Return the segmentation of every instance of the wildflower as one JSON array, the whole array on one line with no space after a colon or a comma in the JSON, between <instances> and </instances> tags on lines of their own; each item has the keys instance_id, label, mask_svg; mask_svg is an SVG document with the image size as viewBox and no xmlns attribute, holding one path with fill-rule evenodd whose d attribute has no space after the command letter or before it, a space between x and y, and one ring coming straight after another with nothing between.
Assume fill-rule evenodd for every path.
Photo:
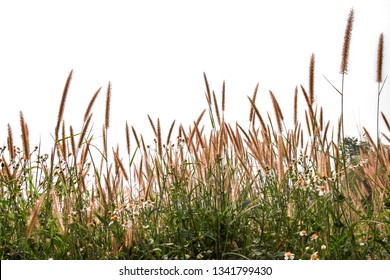
<instances>
[{"instance_id":1,"label":"wildflower","mask_svg":"<svg viewBox=\"0 0 390 280\"><path fill-rule=\"evenodd\" d=\"M124 221L124 224L123 222L122 227L128 229L132 227L132 221L130 220L126 220L128 221Z\"/></svg>"},{"instance_id":2,"label":"wildflower","mask_svg":"<svg viewBox=\"0 0 390 280\"><path fill-rule=\"evenodd\" d=\"M318 234L315 233L311 235L311 240L317 240L318 238Z\"/></svg>"},{"instance_id":3,"label":"wildflower","mask_svg":"<svg viewBox=\"0 0 390 280\"><path fill-rule=\"evenodd\" d=\"M287 260L293 260L295 256L294 254L290 252L286 252L284 255L284 259Z\"/></svg>"},{"instance_id":4,"label":"wildflower","mask_svg":"<svg viewBox=\"0 0 390 280\"><path fill-rule=\"evenodd\" d=\"M196 258L198 259L196 260L200 260L203 259L204 255L203 257L202 253L199 253Z\"/></svg>"},{"instance_id":5,"label":"wildflower","mask_svg":"<svg viewBox=\"0 0 390 280\"><path fill-rule=\"evenodd\" d=\"M316 252L312 254L311 255L310 259L313 260L318 260L318 252Z\"/></svg>"},{"instance_id":6,"label":"wildflower","mask_svg":"<svg viewBox=\"0 0 390 280\"><path fill-rule=\"evenodd\" d=\"M299 232L299 235L302 236L307 236L307 231L305 230L303 230Z\"/></svg>"},{"instance_id":7,"label":"wildflower","mask_svg":"<svg viewBox=\"0 0 390 280\"><path fill-rule=\"evenodd\" d=\"M326 248L327 248L325 244L324 244L321 246L321 250L326 250Z\"/></svg>"},{"instance_id":8,"label":"wildflower","mask_svg":"<svg viewBox=\"0 0 390 280\"><path fill-rule=\"evenodd\" d=\"M115 214L110 217L110 221L114 221L119 217Z\"/></svg>"},{"instance_id":9,"label":"wildflower","mask_svg":"<svg viewBox=\"0 0 390 280\"><path fill-rule=\"evenodd\" d=\"M322 185L318 187L317 188L318 194L319 196L323 196L327 194L328 192L327 188L325 187L327 186Z\"/></svg>"},{"instance_id":10,"label":"wildflower","mask_svg":"<svg viewBox=\"0 0 390 280\"><path fill-rule=\"evenodd\" d=\"M153 207L153 203L154 204L149 198L147 201L143 202L143 207L145 208L149 208Z\"/></svg>"},{"instance_id":11,"label":"wildflower","mask_svg":"<svg viewBox=\"0 0 390 280\"><path fill-rule=\"evenodd\" d=\"M302 189L306 189L307 188L309 184L307 180L304 180L300 177L299 177L296 183L298 187Z\"/></svg>"}]
</instances>

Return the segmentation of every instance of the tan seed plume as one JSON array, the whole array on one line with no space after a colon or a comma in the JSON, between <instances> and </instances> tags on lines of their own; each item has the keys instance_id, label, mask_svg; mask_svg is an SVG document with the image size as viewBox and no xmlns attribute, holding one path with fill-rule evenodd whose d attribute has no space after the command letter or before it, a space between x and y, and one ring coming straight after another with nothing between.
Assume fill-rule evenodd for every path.
<instances>
[{"instance_id":1,"label":"tan seed plume","mask_svg":"<svg viewBox=\"0 0 390 280\"><path fill-rule=\"evenodd\" d=\"M351 9L348 17L347 24L345 31L343 48L342 51L342 59L340 69L340 73L345 75L348 71L348 64L350 45L352 32L354 17L354 9Z\"/></svg>"},{"instance_id":2,"label":"tan seed plume","mask_svg":"<svg viewBox=\"0 0 390 280\"><path fill-rule=\"evenodd\" d=\"M29 136L29 132L28 127L24 119L23 113L21 111L20 113L20 123L22 134L23 150L25 159L28 160L30 159L30 153Z\"/></svg>"},{"instance_id":3,"label":"tan seed plume","mask_svg":"<svg viewBox=\"0 0 390 280\"><path fill-rule=\"evenodd\" d=\"M43 193L40 198L37 202L34 208L29 217L27 225L26 234L27 239L30 238L33 228L35 227L38 220L38 217L42 208L43 203L45 200L45 194L47 193Z\"/></svg>"},{"instance_id":4,"label":"tan seed plume","mask_svg":"<svg viewBox=\"0 0 390 280\"><path fill-rule=\"evenodd\" d=\"M58 115L57 124L55 130L55 143L58 139L58 135L61 124L63 117L65 106L66 101L73 73L73 70L71 70L66 81L63 92L62 96L59 110Z\"/></svg>"},{"instance_id":5,"label":"tan seed plume","mask_svg":"<svg viewBox=\"0 0 390 280\"><path fill-rule=\"evenodd\" d=\"M309 90L310 104L312 105L314 101L314 79L315 61L315 57L314 52L311 56L310 60L309 79Z\"/></svg>"},{"instance_id":6,"label":"tan seed plume","mask_svg":"<svg viewBox=\"0 0 390 280\"><path fill-rule=\"evenodd\" d=\"M110 113L111 95L111 83L109 82L108 84L106 98L105 118L105 127L106 129L109 128L110 122Z\"/></svg>"},{"instance_id":7,"label":"tan seed plume","mask_svg":"<svg viewBox=\"0 0 390 280\"><path fill-rule=\"evenodd\" d=\"M8 124L8 133L7 142L10 158L13 159L16 157L15 146L14 148L13 138L12 129L10 124Z\"/></svg>"},{"instance_id":8,"label":"tan seed plume","mask_svg":"<svg viewBox=\"0 0 390 280\"><path fill-rule=\"evenodd\" d=\"M377 63L377 76L376 81L379 83L381 83L383 79L382 78L383 59L384 38L384 37L383 33L381 33L379 39L378 46Z\"/></svg>"}]
</instances>

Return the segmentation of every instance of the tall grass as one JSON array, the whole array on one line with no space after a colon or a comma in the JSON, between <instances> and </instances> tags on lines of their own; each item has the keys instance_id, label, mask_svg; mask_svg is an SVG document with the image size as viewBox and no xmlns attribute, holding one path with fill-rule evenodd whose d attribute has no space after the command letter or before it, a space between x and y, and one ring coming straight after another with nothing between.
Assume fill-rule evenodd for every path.
<instances>
[{"instance_id":1,"label":"tall grass","mask_svg":"<svg viewBox=\"0 0 390 280\"><path fill-rule=\"evenodd\" d=\"M102 128L102 142L97 141L92 133L91 122L93 105L101 89L97 90L86 107L81 131L76 133L72 126L66 127L63 116L73 71L68 75L61 100L51 155L43 154L40 145L31 150L27 122L20 112L22 148L14 147L13 128L8 124L7 146L0 149L1 166L0 175L0 259L289 259L389 259L390 169L390 147L380 142L378 134L375 142L366 131L366 141L352 147L343 133L343 119L334 127L323 119L325 109L315 100L315 54L310 57L308 92L303 85L296 88L292 98L294 102L294 125L290 128L284 124L285 115L274 93L269 91L275 118L261 111L256 102L259 85L255 87L252 97L248 97L249 126L225 123L225 83L223 83L220 104L217 94L212 90L204 73L208 120L203 110L188 129L174 121L169 128L162 127L160 119L154 120L148 116L155 137L153 145L126 122L123 137L126 141L125 153L117 147L108 148L111 84L107 86L105 116ZM353 17L352 9L348 22L341 69L344 84ZM382 111L381 116L388 130L382 133L383 139L390 140L390 127L388 119ZM304 95L305 105L298 108L298 95ZM306 116L302 123L298 118L298 113L302 110ZM345 94L343 86L340 95Z\"/></svg>"}]
</instances>

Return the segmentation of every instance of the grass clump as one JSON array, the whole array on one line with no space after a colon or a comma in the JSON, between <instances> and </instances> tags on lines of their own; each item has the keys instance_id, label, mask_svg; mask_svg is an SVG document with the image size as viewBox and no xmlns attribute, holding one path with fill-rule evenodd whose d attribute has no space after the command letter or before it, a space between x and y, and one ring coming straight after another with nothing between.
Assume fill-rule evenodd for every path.
<instances>
[{"instance_id":1,"label":"grass clump","mask_svg":"<svg viewBox=\"0 0 390 280\"><path fill-rule=\"evenodd\" d=\"M93 105L101 89L97 90L88 105L83 120L81 132L75 133L72 126L66 127L63 117L73 71L68 76L61 99L53 146L50 155L42 152L42 147L38 146L31 150L27 122L20 112L22 149L15 147L12 127L8 125L7 146L0 149L0 259L267 259L389 259L390 169L390 147L381 142L377 131L377 141L373 140L366 130L364 141L344 136L342 119L334 129L323 117L325 111L314 99L314 79L315 57L312 53L309 68L309 90L297 85L293 97L294 105L293 128L288 128L284 122L285 117L274 93L269 91L275 115L276 124L268 114L267 122L256 104L258 83L248 103L250 112L248 128L225 122L225 82L222 87L221 107L204 74L209 121L204 121L205 109L188 129L173 122L167 132L167 139L162 138L164 131L159 118L155 121L148 116L155 138L152 146L126 122L125 128L126 154L122 154L117 146L110 151L107 145L109 131L111 84L107 87L105 115L101 146L93 138L91 125ZM343 80L347 70L349 44L354 13L351 9L346 32L341 69ZM298 120L298 96L301 92L306 100L304 124ZM390 123L382 111L381 116L389 130L381 134L389 142ZM378 98L383 87L381 66L378 66ZM380 36L378 63L382 63L383 35ZM340 91L335 88L343 96L344 88Z\"/></svg>"}]
</instances>

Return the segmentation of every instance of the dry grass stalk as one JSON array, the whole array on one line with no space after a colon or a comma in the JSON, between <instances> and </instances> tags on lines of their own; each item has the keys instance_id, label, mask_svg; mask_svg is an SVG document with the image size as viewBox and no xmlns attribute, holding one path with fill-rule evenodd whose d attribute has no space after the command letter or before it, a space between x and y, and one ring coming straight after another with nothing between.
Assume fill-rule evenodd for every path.
<instances>
[{"instance_id":1,"label":"dry grass stalk","mask_svg":"<svg viewBox=\"0 0 390 280\"><path fill-rule=\"evenodd\" d=\"M354 17L354 9L351 9L348 17L346 29L345 28L344 42L342 52L342 59L340 69L340 73L345 75L348 71L348 62L350 46L352 32Z\"/></svg>"},{"instance_id":2,"label":"dry grass stalk","mask_svg":"<svg viewBox=\"0 0 390 280\"><path fill-rule=\"evenodd\" d=\"M70 131L70 137L72 152L74 156L76 156L76 152L75 137L74 133L73 128L71 125L69 129Z\"/></svg>"},{"instance_id":3,"label":"dry grass stalk","mask_svg":"<svg viewBox=\"0 0 390 280\"><path fill-rule=\"evenodd\" d=\"M137 145L137 147L139 147L140 149L141 145L140 147L140 142L138 138L137 134L133 126L131 127L132 129L133 135L136 141Z\"/></svg>"},{"instance_id":4,"label":"dry grass stalk","mask_svg":"<svg viewBox=\"0 0 390 280\"><path fill-rule=\"evenodd\" d=\"M223 81L222 90L222 119L224 120L225 103L225 81Z\"/></svg>"},{"instance_id":5,"label":"dry grass stalk","mask_svg":"<svg viewBox=\"0 0 390 280\"><path fill-rule=\"evenodd\" d=\"M370 135L368 131L364 128L363 127L364 135L367 139L374 150L375 149L377 152L377 146Z\"/></svg>"},{"instance_id":6,"label":"dry grass stalk","mask_svg":"<svg viewBox=\"0 0 390 280\"><path fill-rule=\"evenodd\" d=\"M314 52L311 56L310 60L309 79L309 89L310 105L313 105L314 101L314 79L315 61L315 57Z\"/></svg>"},{"instance_id":7,"label":"dry grass stalk","mask_svg":"<svg viewBox=\"0 0 390 280\"><path fill-rule=\"evenodd\" d=\"M27 239L30 238L33 229L36 225L38 220L38 217L42 208L43 203L45 200L45 196L46 192L42 194L41 195L35 206L28 219L27 227L26 232L26 237Z\"/></svg>"},{"instance_id":8,"label":"dry grass stalk","mask_svg":"<svg viewBox=\"0 0 390 280\"><path fill-rule=\"evenodd\" d=\"M296 127L298 123L298 87L295 87L294 98L294 126Z\"/></svg>"},{"instance_id":9,"label":"dry grass stalk","mask_svg":"<svg viewBox=\"0 0 390 280\"><path fill-rule=\"evenodd\" d=\"M105 159L107 160L108 149L107 144L107 127L105 127L107 126L103 127L102 132L103 138L102 136L103 140L103 154Z\"/></svg>"},{"instance_id":10,"label":"dry grass stalk","mask_svg":"<svg viewBox=\"0 0 390 280\"><path fill-rule=\"evenodd\" d=\"M255 104L256 99L259 85L259 84L258 82L256 86L251 100ZM249 122L250 122L254 121L254 114L255 114L253 106L252 105L250 109Z\"/></svg>"},{"instance_id":11,"label":"dry grass stalk","mask_svg":"<svg viewBox=\"0 0 390 280\"><path fill-rule=\"evenodd\" d=\"M61 151L63 159L66 159L67 155L66 135L65 126L65 122L63 119L62 124L62 137L61 142L62 142L60 146L61 147Z\"/></svg>"},{"instance_id":12,"label":"dry grass stalk","mask_svg":"<svg viewBox=\"0 0 390 280\"><path fill-rule=\"evenodd\" d=\"M270 92L269 90L271 98L273 107L276 117L278 128L278 129L281 134L282 130L282 123L284 118L281 110L276 98L271 90Z\"/></svg>"},{"instance_id":13,"label":"dry grass stalk","mask_svg":"<svg viewBox=\"0 0 390 280\"><path fill-rule=\"evenodd\" d=\"M28 160L30 159L30 153L29 136L29 132L27 124L24 119L23 113L21 111L20 113L20 123L22 134L23 150L25 159Z\"/></svg>"},{"instance_id":14,"label":"dry grass stalk","mask_svg":"<svg viewBox=\"0 0 390 280\"><path fill-rule=\"evenodd\" d=\"M131 227L127 229L124 242L124 245L127 250L130 250L132 248L133 244L133 231L132 227Z\"/></svg>"},{"instance_id":15,"label":"dry grass stalk","mask_svg":"<svg viewBox=\"0 0 390 280\"><path fill-rule=\"evenodd\" d=\"M126 146L127 154L130 155L131 149L130 135L128 122L126 120L125 128L126 142Z\"/></svg>"},{"instance_id":16,"label":"dry grass stalk","mask_svg":"<svg viewBox=\"0 0 390 280\"><path fill-rule=\"evenodd\" d=\"M105 117L105 128L108 129L110 124L110 113L111 95L111 84L109 81L107 88L106 98Z\"/></svg>"},{"instance_id":17,"label":"dry grass stalk","mask_svg":"<svg viewBox=\"0 0 390 280\"><path fill-rule=\"evenodd\" d=\"M7 175L7 180L11 180L14 175L15 175L16 171L15 169L14 174L12 174L9 164L7 162L3 156L1 160L0 158L1 167L6 170L5 171L5 172L2 170L0 170L0 175L3 175L1 176L6 175ZM0 176L1 180L3 178Z\"/></svg>"},{"instance_id":18,"label":"dry grass stalk","mask_svg":"<svg viewBox=\"0 0 390 280\"><path fill-rule=\"evenodd\" d=\"M158 153L160 157L161 159L163 155L162 142L161 127L159 117L157 120L157 141L158 149Z\"/></svg>"},{"instance_id":19,"label":"dry grass stalk","mask_svg":"<svg viewBox=\"0 0 390 280\"><path fill-rule=\"evenodd\" d=\"M58 115L57 124L55 130L55 142L57 142L58 138L59 129L62 121L67 97L73 73L73 70L71 70L66 81L63 92L60 104Z\"/></svg>"},{"instance_id":20,"label":"dry grass stalk","mask_svg":"<svg viewBox=\"0 0 390 280\"><path fill-rule=\"evenodd\" d=\"M16 154L13 140L13 136L12 129L10 124L7 125L8 129L8 133L7 142L9 154L11 160L14 160L16 156Z\"/></svg>"},{"instance_id":21,"label":"dry grass stalk","mask_svg":"<svg viewBox=\"0 0 390 280\"><path fill-rule=\"evenodd\" d=\"M64 225L60 208L59 199L53 187L50 192L52 200L52 206L53 216L56 220L58 224L60 231L61 234L64 235L66 233Z\"/></svg>"},{"instance_id":22,"label":"dry grass stalk","mask_svg":"<svg viewBox=\"0 0 390 280\"><path fill-rule=\"evenodd\" d=\"M155 136L157 137L157 130L149 114L147 115L150 125L151 125Z\"/></svg>"},{"instance_id":23,"label":"dry grass stalk","mask_svg":"<svg viewBox=\"0 0 390 280\"><path fill-rule=\"evenodd\" d=\"M81 132L78 144L77 148L78 147L80 149L85 140L85 136L87 131L87 129L89 126L89 124L92 118L92 114L91 113L85 122L84 121L82 132Z\"/></svg>"},{"instance_id":24,"label":"dry grass stalk","mask_svg":"<svg viewBox=\"0 0 390 280\"><path fill-rule=\"evenodd\" d=\"M101 86L95 93L89 103L84 115L84 122L86 121L89 116L92 109L93 105L94 104L99 93L101 89Z\"/></svg>"},{"instance_id":25,"label":"dry grass stalk","mask_svg":"<svg viewBox=\"0 0 390 280\"><path fill-rule=\"evenodd\" d=\"M305 109L305 118L307 127L308 133L311 138L312 135L311 128L307 112Z\"/></svg>"},{"instance_id":26,"label":"dry grass stalk","mask_svg":"<svg viewBox=\"0 0 390 280\"><path fill-rule=\"evenodd\" d=\"M167 145L169 145L171 137L172 132L175 124L175 119L172 123L168 133L166 144Z\"/></svg>"},{"instance_id":27,"label":"dry grass stalk","mask_svg":"<svg viewBox=\"0 0 390 280\"><path fill-rule=\"evenodd\" d=\"M124 166L122 162L123 161L119 159L119 157L118 153L113 150L114 159L116 163L119 167L119 168L124 176L127 182L129 179L129 177Z\"/></svg>"},{"instance_id":28,"label":"dry grass stalk","mask_svg":"<svg viewBox=\"0 0 390 280\"><path fill-rule=\"evenodd\" d=\"M219 126L220 124L221 126L221 120L219 108L215 93L214 90L212 93L213 97L214 105L217 118Z\"/></svg>"},{"instance_id":29,"label":"dry grass stalk","mask_svg":"<svg viewBox=\"0 0 390 280\"><path fill-rule=\"evenodd\" d=\"M390 132L390 124L383 112L381 112L382 118L385 123L386 126L389 132Z\"/></svg>"},{"instance_id":30,"label":"dry grass stalk","mask_svg":"<svg viewBox=\"0 0 390 280\"><path fill-rule=\"evenodd\" d=\"M330 167L329 156L323 152L321 152L319 156L318 167L318 175L322 178L330 178Z\"/></svg>"},{"instance_id":31,"label":"dry grass stalk","mask_svg":"<svg viewBox=\"0 0 390 280\"><path fill-rule=\"evenodd\" d=\"M278 175L279 183L283 182L282 181L284 176L284 167L283 163L284 155L284 147L283 138L281 134L279 134L278 137L277 142L278 160L277 165L278 171ZM279 189L280 191L280 183L279 185Z\"/></svg>"},{"instance_id":32,"label":"dry grass stalk","mask_svg":"<svg viewBox=\"0 0 390 280\"><path fill-rule=\"evenodd\" d=\"M267 126L266 127L265 123L258 109L253 100L248 97L249 100L251 104L251 108L253 108L254 112L258 118L260 122L262 129L262 130L265 134L266 136ZM266 141L269 141L268 137L267 136Z\"/></svg>"},{"instance_id":33,"label":"dry grass stalk","mask_svg":"<svg viewBox=\"0 0 390 280\"><path fill-rule=\"evenodd\" d=\"M381 33L379 39L378 45L377 62L377 75L376 80L379 84L380 83L383 81L382 73L383 63L383 55L384 41L384 37L383 33Z\"/></svg>"},{"instance_id":34,"label":"dry grass stalk","mask_svg":"<svg viewBox=\"0 0 390 280\"><path fill-rule=\"evenodd\" d=\"M211 103L211 94L210 90L209 85L206 74L204 72L203 74L206 87L206 98L209 105L210 107Z\"/></svg>"}]
</instances>

